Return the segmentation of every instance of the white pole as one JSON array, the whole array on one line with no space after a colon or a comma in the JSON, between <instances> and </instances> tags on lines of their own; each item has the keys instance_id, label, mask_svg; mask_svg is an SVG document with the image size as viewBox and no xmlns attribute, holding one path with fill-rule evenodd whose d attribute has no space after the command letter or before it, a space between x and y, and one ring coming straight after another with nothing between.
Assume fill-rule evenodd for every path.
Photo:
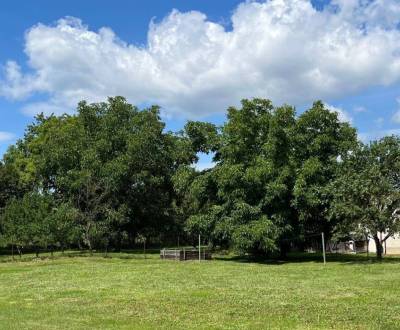
<instances>
[{"instance_id":1,"label":"white pole","mask_svg":"<svg viewBox=\"0 0 400 330\"><path fill-rule=\"evenodd\" d=\"M199 262L201 262L201 236L199 233Z\"/></svg>"},{"instance_id":2,"label":"white pole","mask_svg":"<svg viewBox=\"0 0 400 330\"><path fill-rule=\"evenodd\" d=\"M323 232L321 233L322 237L322 241L323 257L324 265L326 264L326 260L325 247L325 243L324 234Z\"/></svg>"}]
</instances>

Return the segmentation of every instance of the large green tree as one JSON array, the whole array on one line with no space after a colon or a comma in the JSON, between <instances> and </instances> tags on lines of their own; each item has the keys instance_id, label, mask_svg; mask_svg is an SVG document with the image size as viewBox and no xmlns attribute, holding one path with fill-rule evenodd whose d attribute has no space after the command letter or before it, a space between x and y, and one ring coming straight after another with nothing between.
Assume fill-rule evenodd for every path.
<instances>
[{"instance_id":1,"label":"large green tree","mask_svg":"<svg viewBox=\"0 0 400 330\"><path fill-rule=\"evenodd\" d=\"M329 235L332 226L328 218L328 211L332 197L329 192L328 185L336 176L339 159L356 145L356 132L349 124L340 122L337 114L328 110L322 102L315 102L311 108L296 118L294 107L286 106L274 107L270 101L261 99L242 100L242 108L228 108L228 120L223 126L219 136L214 159L217 165L212 169L198 173L189 170L181 171L179 188L186 187L186 209L189 213L187 227L190 232L204 233L215 244L232 246L243 252L269 252L279 250L284 254L289 245L300 237L325 231Z\"/></svg>"},{"instance_id":2,"label":"large green tree","mask_svg":"<svg viewBox=\"0 0 400 330\"><path fill-rule=\"evenodd\" d=\"M268 253L278 249L279 241L290 228L291 215L290 200L293 175L290 163L291 141L291 133L295 120L293 108L288 106L274 108L269 100L256 99L242 101L242 109L228 108L228 119L214 145L217 145L215 156L216 166L212 169L197 174L187 170L181 174L190 182L186 186L186 200L190 214L187 223L188 232L204 234L214 245L231 246L243 253Z\"/></svg>"},{"instance_id":3,"label":"large green tree","mask_svg":"<svg viewBox=\"0 0 400 330\"><path fill-rule=\"evenodd\" d=\"M53 195L55 200L72 205L78 212L78 221L84 243L91 249L95 246L108 246L111 242L115 243L127 234L133 239L137 234L157 235L161 232L173 230L175 218L173 203L175 196L171 178L179 166L190 163L196 159L196 153L193 149L196 143L187 138L165 131L165 124L161 121L158 106L141 110L131 105L122 97L114 97L105 102L92 104L81 102L75 115L49 116L38 115L35 123L29 126L24 138L14 149L11 155L16 154L19 163L32 164L35 189Z\"/></svg>"},{"instance_id":4,"label":"large green tree","mask_svg":"<svg viewBox=\"0 0 400 330\"><path fill-rule=\"evenodd\" d=\"M328 213L332 199L332 195L328 185L335 179L340 161L347 153L355 148L357 144L356 131L349 123L340 121L337 113L328 110L321 101L316 101L311 108L300 115L296 121L293 137L293 150L292 159L296 173L293 191L293 199L291 203L297 212L299 221L299 235L308 235L323 232L329 237L333 224L329 221Z\"/></svg>"}]
</instances>

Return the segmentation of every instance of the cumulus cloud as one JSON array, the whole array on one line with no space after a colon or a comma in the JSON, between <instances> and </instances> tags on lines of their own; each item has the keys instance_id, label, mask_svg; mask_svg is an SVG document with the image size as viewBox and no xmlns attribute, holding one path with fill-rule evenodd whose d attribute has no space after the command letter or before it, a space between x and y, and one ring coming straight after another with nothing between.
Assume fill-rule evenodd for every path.
<instances>
[{"instance_id":1,"label":"cumulus cloud","mask_svg":"<svg viewBox=\"0 0 400 330\"><path fill-rule=\"evenodd\" d=\"M332 112L336 112L338 115L338 117L339 121L343 122L347 122L351 123L352 121L352 119L348 112L344 110L341 108L337 107L327 104L325 104L326 109L327 109Z\"/></svg>"},{"instance_id":2,"label":"cumulus cloud","mask_svg":"<svg viewBox=\"0 0 400 330\"><path fill-rule=\"evenodd\" d=\"M15 135L12 133L8 132L0 131L0 143L3 142L7 142L11 140L15 139Z\"/></svg>"},{"instance_id":3,"label":"cumulus cloud","mask_svg":"<svg viewBox=\"0 0 400 330\"><path fill-rule=\"evenodd\" d=\"M39 24L32 27L25 35L25 52L29 59L29 70L25 73L15 61L6 62L0 89L0 95L13 99L28 99L38 93L48 99L43 102L28 105L23 111L29 114L41 111L50 112L60 112L73 109L78 100L98 101L113 95L124 95L133 103L157 102L168 111L189 116L196 116L225 111L227 106L238 102L241 98L258 97L267 97L278 103L286 102L297 104L309 102L315 99L330 99L359 91L370 86L394 84L400 80L400 32L398 28L400 13L400 3L396 0L334 0L322 10L316 10L309 0L271 0L263 2L246 1L235 9L231 17L232 29L227 31L222 25L209 21L204 14L194 11L182 13L174 10L160 22L150 22L147 45L140 47L121 41L109 27L92 31L78 19L69 17L61 19L54 25Z\"/></svg>"}]
</instances>

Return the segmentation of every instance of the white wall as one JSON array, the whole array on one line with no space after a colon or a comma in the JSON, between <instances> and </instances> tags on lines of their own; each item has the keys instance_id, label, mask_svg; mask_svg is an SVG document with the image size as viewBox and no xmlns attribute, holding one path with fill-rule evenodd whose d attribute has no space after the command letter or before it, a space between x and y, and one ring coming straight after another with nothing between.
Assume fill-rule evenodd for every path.
<instances>
[{"instance_id":1,"label":"white wall","mask_svg":"<svg viewBox=\"0 0 400 330\"><path fill-rule=\"evenodd\" d=\"M386 240L386 254L400 254L400 235L396 235L393 237L391 237ZM376 248L375 243L373 239L370 239L369 242L369 251L372 252L376 252ZM384 252L385 250L385 242L384 244ZM385 237L385 235L381 236L384 237Z\"/></svg>"}]
</instances>

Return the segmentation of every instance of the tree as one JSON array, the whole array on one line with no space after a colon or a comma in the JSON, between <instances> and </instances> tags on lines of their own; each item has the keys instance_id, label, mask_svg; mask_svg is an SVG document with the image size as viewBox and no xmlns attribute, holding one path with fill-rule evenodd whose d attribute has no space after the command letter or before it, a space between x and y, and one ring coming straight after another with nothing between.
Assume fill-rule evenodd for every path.
<instances>
[{"instance_id":1,"label":"tree","mask_svg":"<svg viewBox=\"0 0 400 330\"><path fill-rule=\"evenodd\" d=\"M143 232L156 234L177 229L174 204L176 197L172 183L172 178L179 166L191 164L196 158L195 148L206 148L184 136L165 131L165 125L160 119L159 108L155 106L141 110L128 103L121 97L114 97L105 102L92 104L81 102L75 115L47 116L39 115L34 123L29 126L24 137L6 156L16 164L29 164L25 168L30 169L28 179L32 178L32 191L39 191L51 196L59 203L69 203L78 213L78 225L82 233L82 240L90 251L98 245L107 248L109 244L120 245L120 240L128 235L134 241L135 236ZM200 125L200 132L194 128L193 136L199 136L202 131L212 135L212 127Z\"/></svg>"},{"instance_id":2,"label":"tree","mask_svg":"<svg viewBox=\"0 0 400 330\"><path fill-rule=\"evenodd\" d=\"M335 179L340 159L357 145L356 131L347 123L340 122L337 113L327 110L321 101L316 101L311 108L300 115L294 128L292 161L296 172L295 181L293 189L293 199L291 203L298 214L299 226L298 236L323 232L329 237L333 224L329 221L328 214L332 198L329 187L330 183Z\"/></svg>"},{"instance_id":3,"label":"tree","mask_svg":"<svg viewBox=\"0 0 400 330\"><path fill-rule=\"evenodd\" d=\"M61 204L53 206L51 212L48 216L49 227L50 237L50 243L55 246L59 246L63 254L65 249L65 248L70 245L77 242L79 239L80 231L77 225L78 215L78 211L68 203L61 203Z\"/></svg>"},{"instance_id":4,"label":"tree","mask_svg":"<svg viewBox=\"0 0 400 330\"><path fill-rule=\"evenodd\" d=\"M242 100L242 109L237 109L232 107L228 109L228 121L222 128L219 136L208 134L212 142L202 141L202 145L216 146L214 159L217 163L213 169L198 173L182 172L181 178L186 177L185 190L185 202L188 218L186 229L193 234L201 233L210 239L211 244L232 247L242 253L269 253L279 250L280 239L284 237L290 228L291 214L292 210L286 206L290 201L293 172L289 161L291 150L291 130L295 120L293 108L288 106L276 108L267 99Z\"/></svg>"},{"instance_id":5,"label":"tree","mask_svg":"<svg viewBox=\"0 0 400 330\"><path fill-rule=\"evenodd\" d=\"M15 153L15 148L10 147L7 153L4 161L0 161L0 211L7 203L7 202L13 198L20 198L27 192L31 189L32 177L29 177L32 173L26 174L24 173L29 170L24 167L26 166L22 166L14 159L18 157Z\"/></svg>"},{"instance_id":6,"label":"tree","mask_svg":"<svg viewBox=\"0 0 400 330\"><path fill-rule=\"evenodd\" d=\"M395 137L387 137L381 140L373 142L369 145L362 145L344 158L341 166L340 175L332 184L331 188L334 193L334 198L330 212L331 218L337 220L336 230L340 233L356 232L361 230L371 236L376 244L377 258L381 260L383 252L383 244L387 239L400 231L400 185L398 172L400 168L400 140Z\"/></svg>"},{"instance_id":7,"label":"tree","mask_svg":"<svg viewBox=\"0 0 400 330\"><path fill-rule=\"evenodd\" d=\"M12 199L6 206L1 217L1 226L3 230L3 237L6 243L17 247L19 252L20 250L25 247L35 248L37 257L39 254L39 247L46 248L51 240L51 233L50 229L49 216L51 212L51 200L46 196L36 193L29 193L24 195L21 199Z\"/></svg>"}]
</instances>

